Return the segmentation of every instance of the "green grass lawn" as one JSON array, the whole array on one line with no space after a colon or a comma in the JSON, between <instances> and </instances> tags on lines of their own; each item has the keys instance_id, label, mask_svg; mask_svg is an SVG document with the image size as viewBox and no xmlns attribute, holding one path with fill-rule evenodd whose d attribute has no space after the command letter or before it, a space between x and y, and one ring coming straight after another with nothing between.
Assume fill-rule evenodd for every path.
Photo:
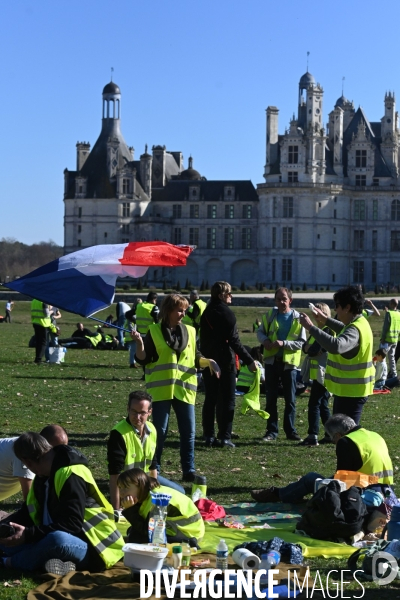
<instances>
[{"instance_id":1,"label":"green grass lawn","mask_svg":"<svg viewBox=\"0 0 400 600\"><path fill-rule=\"evenodd\" d=\"M0 394L1 402L0 435L4 437L17 435L27 430L39 431L47 423L60 423L68 430L71 444L76 446L87 456L93 473L103 491L108 494L108 483L106 463L106 440L110 430L124 415L128 393L145 385L141 380L141 370L129 369L129 353L124 351L68 350L65 363L61 365L33 364L34 349L28 348L28 341L34 331L30 323L29 302L17 302L12 314L13 324L0 324ZM240 435L236 449L208 449L203 446L201 435L201 409L204 398L202 393L197 395L197 421L196 465L199 472L207 476L209 496L220 503L250 501L249 490L253 488L287 484L308 471L319 471L328 476L335 469L335 453L332 445L301 449L293 442L288 442L283 435L272 445L261 441L266 423L257 415L235 416L234 431ZM386 439L397 474L400 463L400 447L399 440L400 418L399 391L395 390L390 396L372 396L364 408L362 423L365 427L377 431ZM41 582L40 576L28 578L18 571L0 571L0 598L19 600L26 597L27 591ZM162 472L169 478L179 480L181 476L179 461L179 442L175 418L173 414L163 458ZM255 318L263 315L263 309L233 307L238 319L238 326L243 344L256 345L256 336L250 332ZM296 424L299 433L304 437L307 432L307 395L298 399ZM369 597L384 598L400 598L400 587L396 584L380 590L369 584ZM78 316L64 312L59 323L63 337L68 337L75 328ZM311 566L322 571L346 567L344 560L310 560ZM18 508L22 497L16 496L0 504L0 509L12 511ZM370 322L374 332L376 348L383 318L373 317ZM102 318L115 311L115 307L95 316ZM94 321L84 320L86 326L93 329ZM280 422L283 416L283 399L280 403ZM354 594L359 595L361 589L354 587ZM17 579L21 584L12 584Z\"/></svg>"}]
</instances>

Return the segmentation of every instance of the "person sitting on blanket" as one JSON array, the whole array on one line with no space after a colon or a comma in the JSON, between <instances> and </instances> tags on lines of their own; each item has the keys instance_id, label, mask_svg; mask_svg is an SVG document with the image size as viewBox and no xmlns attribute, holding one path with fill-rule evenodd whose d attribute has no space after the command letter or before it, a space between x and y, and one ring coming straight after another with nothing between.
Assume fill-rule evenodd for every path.
<instances>
[{"instance_id":1,"label":"person sitting on blanket","mask_svg":"<svg viewBox=\"0 0 400 600\"><path fill-rule=\"evenodd\" d=\"M26 501L19 510L1 522L11 524L15 532L0 540L0 548L5 556L0 559L3 567L32 571L40 570L62 576L77 569L98 572L111 567L123 557L123 539L115 524L112 507L100 491L88 467L86 458L78 451L66 445L51 446L43 436L34 432L25 432L14 443L14 454L36 475Z\"/></svg>"},{"instance_id":2,"label":"person sitting on blanket","mask_svg":"<svg viewBox=\"0 0 400 600\"><path fill-rule=\"evenodd\" d=\"M375 375L374 392L377 390L392 389L396 387L400 386L400 382L397 376L395 377L387 378L387 374L388 372L386 360L387 352L386 348L380 348L375 351L373 359L373 363L375 368Z\"/></svg>"},{"instance_id":3,"label":"person sitting on blanket","mask_svg":"<svg viewBox=\"0 0 400 600\"><path fill-rule=\"evenodd\" d=\"M132 524L128 531L128 542L145 544L149 542L148 531L150 512L152 507L151 492L171 495L171 499L167 508L166 531L168 543L187 541L192 546L197 546L197 542L204 537L205 529L204 523L199 511L191 498L172 488L161 486L157 480L138 468L134 468L125 471L119 475L117 482L119 489L123 516Z\"/></svg>"},{"instance_id":4,"label":"person sitting on blanket","mask_svg":"<svg viewBox=\"0 0 400 600\"><path fill-rule=\"evenodd\" d=\"M325 423L325 430L336 446L337 465L336 470L353 471L378 476L378 483L368 487L381 492L385 498L389 492L390 496L388 503L393 504L397 503L397 499L391 487L393 483L393 467L385 440L376 432L370 431L356 425L353 419L343 414L338 413L331 416ZM293 503L302 501L309 494L314 493L314 486L316 479L326 477L313 471L302 476L299 480L281 488L273 486L266 489L252 490L251 497L258 502L286 502Z\"/></svg>"}]
</instances>

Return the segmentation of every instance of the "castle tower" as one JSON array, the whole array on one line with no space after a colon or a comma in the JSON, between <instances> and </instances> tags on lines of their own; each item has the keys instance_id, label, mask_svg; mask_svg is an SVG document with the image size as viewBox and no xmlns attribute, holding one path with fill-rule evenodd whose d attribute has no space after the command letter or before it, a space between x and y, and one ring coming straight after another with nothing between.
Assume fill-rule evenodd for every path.
<instances>
[{"instance_id":1,"label":"castle tower","mask_svg":"<svg viewBox=\"0 0 400 600\"><path fill-rule=\"evenodd\" d=\"M278 121L279 109L273 106L269 106L266 111L267 115L266 132L266 162L265 166L264 177L270 174L273 166L278 160L278 153L279 149L278 140Z\"/></svg>"}]
</instances>

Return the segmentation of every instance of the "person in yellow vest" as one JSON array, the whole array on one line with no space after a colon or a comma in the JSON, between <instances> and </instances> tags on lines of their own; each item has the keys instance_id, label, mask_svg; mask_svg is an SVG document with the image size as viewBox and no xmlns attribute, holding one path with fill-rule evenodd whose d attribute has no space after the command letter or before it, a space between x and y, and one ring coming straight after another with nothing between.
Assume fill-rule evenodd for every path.
<instances>
[{"instance_id":1,"label":"person in yellow vest","mask_svg":"<svg viewBox=\"0 0 400 600\"><path fill-rule=\"evenodd\" d=\"M331 415L328 404L330 395L324 384L327 359L327 352L311 335L302 349L306 354L309 370L309 374L307 381L311 378L312 382L308 404L308 437L298 444L301 446L318 446L320 443L325 444L331 442L330 437L324 436L318 443L319 423L320 418L324 425ZM331 312L329 306L324 303L316 303L315 306L325 314L327 318L331 317ZM333 331L329 327L325 326L322 330L329 335L333 335Z\"/></svg>"},{"instance_id":2,"label":"person in yellow vest","mask_svg":"<svg viewBox=\"0 0 400 600\"><path fill-rule=\"evenodd\" d=\"M1 548L7 557L2 559L4 567L32 571L43 569L49 573L64 575L68 572L76 570L87 570L95 572L111 567L123 557L123 539L115 524L113 509L99 489L89 469L86 458L78 451L66 445L51 446L43 436L34 432L25 432L14 443L14 453L36 475L26 501L19 510L5 520L14 527L15 533L9 537L1 540Z\"/></svg>"},{"instance_id":3,"label":"person in yellow vest","mask_svg":"<svg viewBox=\"0 0 400 600\"><path fill-rule=\"evenodd\" d=\"M200 299L199 295L197 290L191 290L189 300L190 305L187 310L185 316L182 321L184 323L193 326L198 334L200 326L200 322L201 316L207 306L207 303Z\"/></svg>"},{"instance_id":4,"label":"person in yellow vest","mask_svg":"<svg viewBox=\"0 0 400 600\"><path fill-rule=\"evenodd\" d=\"M284 431L288 440L301 441L301 437L297 432L295 426L296 404L296 388L297 368L300 364L302 347L306 339L305 331L299 322L300 314L296 311L290 308L292 300L292 291L286 288L278 288L275 293L276 307L271 309L263 316L261 324L257 332L257 338L264 348L263 353L265 369L266 405L266 412L270 414L265 435L262 441L274 441L278 435L278 417L277 404L279 384L282 382L285 405L283 424Z\"/></svg>"},{"instance_id":5,"label":"person in yellow vest","mask_svg":"<svg viewBox=\"0 0 400 600\"><path fill-rule=\"evenodd\" d=\"M216 361L202 357L196 346L196 333L194 328L181 322L189 302L182 294L174 293L165 296L160 307L160 316L161 322L150 326L148 334L143 339L138 331L132 331L131 336L137 342L136 360L145 367L146 390L153 396L153 423L157 432L157 469L159 470L163 448L168 429L170 411L172 407L177 419L180 438L180 457L184 481L193 481L195 476L194 450L195 432L195 413L194 408L197 386L196 368L208 368L219 378L220 371Z\"/></svg>"},{"instance_id":6,"label":"person in yellow vest","mask_svg":"<svg viewBox=\"0 0 400 600\"><path fill-rule=\"evenodd\" d=\"M398 300L393 298L389 303L389 308L386 312L382 329L381 338L381 347L385 348L387 352L389 371L388 376L389 378L397 376L397 369L395 356L397 344L400 338L400 313L398 310Z\"/></svg>"},{"instance_id":7,"label":"person in yellow vest","mask_svg":"<svg viewBox=\"0 0 400 600\"><path fill-rule=\"evenodd\" d=\"M144 391L134 391L129 394L127 409L128 416L116 424L111 431L107 444L107 452L108 470L110 478L110 499L114 509L118 510L120 506L119 489L117 485L118 475L129 468L141 468L151 476L159 479L160 485L173 488L184 493L184 489L178 484L158 475L156 455L157 433L153 424L148 420L152 412L152 396Z\"/></svg>"},{"instance_id":8,"label":"person in yellow vest","mask_svg":"<svg viewBox=\"0 0 400 600\"><path fill-rule=\"evenodd\" d=\"M389 500L392 505L398 502L391 486L393 482L393 467L385 440L378 433L361 428L347 415L338 413L331 416L325 424L325 431L331 438L336 447L336 471L353 471L378 476L378 483L368 487L381 492L384 497L390 494ZM250 496L258 502L300 502L306 495L314 493L315 480L319 478L325 479L325 476L314 472L310 472L303 476L299 480L281 488L273 487L252 491Z\"/></svg>"},{"instance_id":9,"label":"person in yellow vest","mask_svg":"<svg viewBox=\"0 0 400 600\"><path fill-rule=\"evenodd\" d=\"M49 333L51 331L56 334L58 328L52 324L50 313L50 306L39 300L33 299L31 302L31 320L35 333L35 363L40 364L45 354Z\"/></svg>"},{"instance_id":10,"label":"person in yellow vest","mask_svg":"<svg viewBox=\"0 0 400 600\"><path fill-rule=\"evenodd\" d=\"M157 293L153 292L149 292L145 302L138 303L135 310L136 318L136 323L137 331L143 336L147 334L151 325L158 322L159 318L159 309L157 305Z\"/></svg>"},{"instance_id":11,"label":"person in yellow vest","mask_svg":"<svg viewBox=\"0 0 400 600\"><path fill-rule=\"evenodd\" d=\"M333 407L333 414L339 413L346 414L359 424L363 407L368 398L373 392L375 377L375 370L373 364L373 335L369 323L362 315L364 299L358 286L350 286L339 290L333 296L338 320L329 318L318 308L313 309L313 315L320 326L327 326L336 333L336 337L330 335L313 325L312 321L305 314L301 315L300 322L315 340L328 351L328 356L325 377L325 387L334 396Z\"/></svg>"},{"instance_id":12,"label":"person in yellow vest","mask_svg":"<svg viewBox=\"0 0 400 600\"><path fill-rule=\"evenodd\" d=\"M172 496L167 508L166 531L168 543L186 541L194 545L204 537L205 529L204 522L199 511L191 498L174 489L160 486L159 482L140 469L134 468L121 473L118 479L118 483L121 499L121 505L124 509L122 515L132 524L128 532L128 542L145 544L149 542L148 533L148 526L152 505L150 492L167 494Z\"/></svg>"}]
</instances>

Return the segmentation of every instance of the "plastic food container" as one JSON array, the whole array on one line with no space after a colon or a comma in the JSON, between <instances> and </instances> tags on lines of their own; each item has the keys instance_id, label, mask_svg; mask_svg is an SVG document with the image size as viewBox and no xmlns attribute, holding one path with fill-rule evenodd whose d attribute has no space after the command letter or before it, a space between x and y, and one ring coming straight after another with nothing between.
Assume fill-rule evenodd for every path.
<instances>
[{"instance_id":1,"label":"plastic food container","mask_svg":"<svg viewBox=\"0 0 400 600\"><path fill-rule=\"evenodd\" d=\"M153 546L144 544L128 543L123 546L122 550L124 553L124 565L130 568L133 572L137 572L142 569L146 569L152 571L156 571L162 569L163 562L168 553L168 548Z\"/></svg>"}]
</instances>

